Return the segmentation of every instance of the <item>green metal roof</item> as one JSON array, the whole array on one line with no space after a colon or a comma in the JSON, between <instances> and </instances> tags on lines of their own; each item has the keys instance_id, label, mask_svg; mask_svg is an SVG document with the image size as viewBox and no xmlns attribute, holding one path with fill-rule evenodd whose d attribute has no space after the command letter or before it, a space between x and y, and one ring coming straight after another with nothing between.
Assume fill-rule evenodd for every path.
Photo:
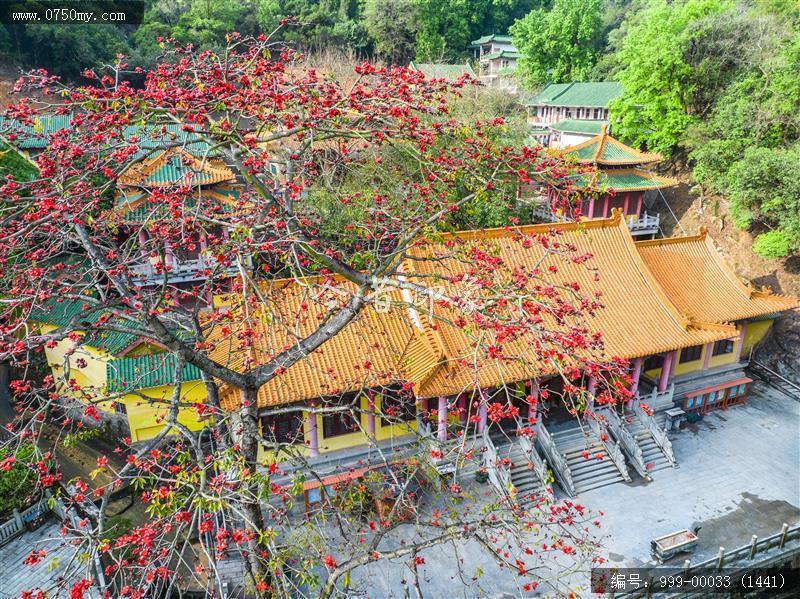
<instances>
[{"instance_id":1,"label":"green metal roof","mask_svg":"<svg viewBox=\"0 0 800 599\"><path fill-rule=\"evenodd\" d=\"M528 102L532 105L547 105L577 107L598 107L607 108L611 101L622 94L622 86L616 82L573 82L564 84L549 84L537 95Z\"/></svg>"},{"instance_id":2,"label":"green metal roof","mask_svg":"<svg viewBox=\"0 0 800 599\"><path fill-rule=\"evenodd\" d=\"M568 133L582 133L594 135L597 135L601 133L603 125L608 125L608 121L600 120L590 120L568 119L552 125L551 126L552 130Z\"/></svg>"},{"instance_id":3,"label":"green metal roof","mask_svg":"<svg viewBox=\"0 0 800 599\"><path fill-rule=\"evenodd\" d=\"M122 218L125 222L138 223L151 222L167 218L173 218L170 207L160 203L156 204L152 199L148 198L132 209L124 213ZM202 195L202 208L203 214L215 213L216 214L229 213L234 209L231 205L207 195ZM189 212L198 209L198 195L193 195L185 198L181 205L181 211L189 217ZM215 188L215 193L229 197L236 202L240 197L240 190L232 188ZM133 203L142 197L141 192L130 195L121 195L117 203L117 208L123 208L126 203Z\"/></svg>"},{"instance_id":4,"label":"green metal roof","mask_svg":"<svg viewBox=\"0 0 800 599\"><path fill-rule=\"evenodd\" d=\"M619 192L630 191L643 191L664 188L675 184L675 180L636 169L602 169L594 182L594 186ZM582 185L589 186L592 182L592 176L588 174L582 174L576 178Z\"/></svg>"},{"instance_id":5,"label":"green metal roof","mask_svg":"<svg viewBox=\"0 0 800 599\"><path fill-rule=\"evenodd\" d=\"M508 35L489 34L471 42L471 47L483 45L489 43L493 41L500 43L512 43L512 37Z\"/></svg>"},{"instance_id":6,"label":"green metal roof","mask_svg":"<svg viewBox=\"0 0 800 599\"><path fill-rule=\"evenodd\" d=\"M500 51L494 52L480 57L481 60L491 60L499 58L503 58L516 59L520 57L519 52L506 50L502 50Z\"/></svg>"},{"instance_id":7,"label":"green metal roof","mask_svg":"<svg viewBox=\"0 0 800 599\"><path fill-rule=\"evenodd\" d=\"M114 393L170 385L174 384L177 359L174 354L166 352L135 357L118 358L109 361L106 366L107 384L107 391ZM182 381L189 381L200 380L202 376L200 369L191 364L185 364L182 370Z\"/></svg>"},{"instance_id":8,"label":"green metal roof","mask_svg":"<svg viewBox=\"0 0 800 599\"><path fill-rule=\"evenodd\" d=\"M658 189L666 186L662 181L647 174L639 171L616 172L613 170L604 170L606 185L610 188L618 191L631 190L637 190Z\"/></svg>"},{"instance_id":9,"label":"green metal roof","mask_svg":"<svg viewBox=\"0 0 800 599\"><path fill-rule=\"evenodd\" d=\"M417 70L424 74L428 79L436 79L455 80L465 75L475 78L477 77L470 64L459 65L439 63L416 63L412 62L409 66L413 69Z\"/></svg>"},{"instance_id":10,"label":"green metal roof","mask_svg":"<svg viewBox=\"0 0 800 599\"><path fill-rule=\"evenodd\" d=\"M128 333L114 331L93 329L105 310L96 308L93 304L71 299L58 299L52 298L47 300L41 308L33 311L30 317L32 321L50 324L60 327L66 326L75 321L77 329L85 331L87 337L86 344L107 351L112 354L120 353L137 341L141 336ZM131 323L125 322L126 328L131 328Z\"/></svg>"}]
</instances>

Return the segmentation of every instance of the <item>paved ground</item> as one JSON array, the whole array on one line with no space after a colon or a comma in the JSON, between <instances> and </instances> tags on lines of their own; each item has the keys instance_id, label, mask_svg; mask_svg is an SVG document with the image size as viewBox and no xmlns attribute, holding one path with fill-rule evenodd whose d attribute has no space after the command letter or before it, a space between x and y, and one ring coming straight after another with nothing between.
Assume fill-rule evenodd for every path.
<instances>
[{"instance_id":1,"label":"paved ground","mask_svg":"<svg viewBox=\"0 0 800 599\"><path fill-rule=\"evenodd\" d=\"M71 546L65 546L59 533L60 524L52 519L35 531L26 533L0 548L0 598L5 599L18 598L23 590L43 590L50 599L69 597L69 592L64 587L64 576L74 582L83 577L76 575L76 567L82 571L83 565L74 563L75 551ZM34 549L47 551L47 555L36 566L24 565L23 560Z\"/></svg>"},{"instance_id":2,"label":"paved ground","mask_svg":"<svg viewBox=\"0 0 800 599\"><path fill-rule=\"evenodd\" d=\"M633 567L650 562L649 539L695 524L702 526L698 548L692 559L698 561L714 555L720 546L732 549L749 543L752 534L766 536L779 531L783 523L796 524L800 519L800 403L763 387L756 387L747 405L707 415L704 420L673 436L673 446L680 468L655 471L652 483L640 481L631 485L618 484L590 491L576 500L600 513L603 556L617 564ZM518 587L518 577L491 565L479 549L463 545L439 547L424 553L426 564L420 568L422 594L426 597L518 597L531 595ZM399 564L382 563L365 569L354 577L371 598L402 597L405 591L398 583L410 573ZM590 597L584 575L568 576L570 588L580 597ZM477 580L470 580L470 575L480 567L485 574ZM545 596L562 596L551 590Z\"/></svg>"},{"instance_id":3,"label":"paved ground","mask_svg":"<svg viewBox=\"0 0 800 599\"><path fill-rule=\"evenodd\" d=\"M749 543L752 533L762 537L779 531L784 522L792 525L800 521L800 403L762 386L755 386L747 405L711 413L700 422L671 437L679 468L654 472L652 482L636 486L615 485L594 490L579 498L586 504L605 513L601 520L610 561L633 567L650 562L649 539L697 524L701 525L698 547L692 559L698 561L715 555L720 546L732 549Z\"/></svg>"}]
</instances>

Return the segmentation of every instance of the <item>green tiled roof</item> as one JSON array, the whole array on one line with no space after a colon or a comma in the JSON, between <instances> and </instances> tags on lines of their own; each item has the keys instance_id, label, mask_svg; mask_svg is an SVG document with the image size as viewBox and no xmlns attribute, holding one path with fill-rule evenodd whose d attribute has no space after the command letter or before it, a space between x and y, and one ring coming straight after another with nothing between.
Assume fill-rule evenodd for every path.
<instances>
[{"instance_id":1,"label":"green tiled roof","mask_svg":"<svg viewBox=\"0 0 800 599\"><path fill-rule=\"evenodd\" d=\"M439 63L416 63L412 62L409 66L423 73L428 79L436 79L455 80L465 75L475 78L476 76L472 68L469 64L459 65Z\"/></svg>"},{"instance_id":2,"label":"green tiled roof","mask_svg":"<svg viewBox=\"0 0 800 599\"><path fill-rule=\"evenodd\" d=\"M78 329L85 331L88 338L85 344L107 351L112 354L118 354L130 346L141 337L128 333L104 330L96 330L92 328L100 318L104 310L95 308L91 303L68 299L60 300L49 298L41 308L33 311L30 317L31 321L50 324L60 327L66 326L75 321ZM131 328L131 323L125 322L126 328Z\"/></svg>"},{"instance_id":3,"label":"green tiled roof","mask_svg":"<svg viewBox=\"0 0 800 599\"><path fill-rule=\"evenodd\" d=\"M209 148L208 144L200 139L198 135L182 130L182 125L171 123L163 126L154 126L132 125L125 127L122 131L123 138L129 142L135 135L141 149L135 157L140 158L149 154L154 150L163 148L165 145L179 143L194 155L199 156L208 154ZM33 126L23 124L16 120L0 117L0 134L7 139L9 134L16 134L18 138L8 141L18 149L42 149L46 147L50 137L58 131L71 128L72 115L42 115L36 118Z\"/></svg>"},{"instance_id":4,"label":"green tiled roof","mask_svg":"<svg viewBox=\"0 0 800 599\"><path fill-rule=\"evenodd\" d=\"M169 159L156 170L145 180L144 185L173 184L177 182L182 182L187 176L188 171L192 171L192 185L201 185L209 182L213 179L205 172L194 168L190 165L186 165L182 160Z\"/></svg>"},{"instance_id":5,"label":"green tiled roof","mask_svg":"<svg viewBox=\"0 0 800 599\"><path fill-rule=\"evenodd\" d=\"M499 58L504 58L515 59L519 58L520 54L516 51L503 50L495 52L479 57L483 60L491 60Z\"/></svg>"},{"instance_id":6,"label":"green tiled roof","mask_svg":"<svg viewBox=\"0 0 800 599\"><path fill-rule=\"evenodd\" d=\"M37 117L32 125L27 125L11 119L0 117L0 133L8 139L9 134L14 134L18 137L8 141L19 149L37 149L44 148L47 144L49 137L58 131L70 128L71 115L49 115Z\"/></svg>"},{"instance_id":7,"label":"green tiled roof","mask_svg":"<svg viewBox=\"0 0 800 599\"><path fill-rule=\"evenodd\" d=\"M174 383L177 360L175 355L171 353L160 353L148 355L113 359L108 362L106 367L107 383L107 391L113 393L170 385ZM185 364L182 371L182 381L189 381L202 379L201 371L195 366L191 364Z\"/></svg>"},{"instance_id":8,"label":"green tiled roof","mask_svg":"<svg viewBox=\"0 0 800 599\"><path fill-rule=\"evenodd\" d=\"M567 119L558 123L551 125L552 130L569 133L582 133L596 135L601 133L603 125L608 125L608 121L596 120Z\"/></svg>"},{"instance_id":9,"label":"green tiled roof","mask_svg":"<svg viewBox=\"0 0 800 599\"><path fill-rule=\"evenodd\" d=\"M594 186L619 192L632 191L642 191L658 189L671 186L677 184L674 179L653 174L637 169L624 168L626 169L601 169L599 176L594 181ZM590 174L578 175L578 180L583 186L588 186L593 182Z\"/></svg>"},{"instance_id":10,"label":"green tiled roof","mask_svg":"<svg viewBox=\"0 0 800 599\"><path fill-rule=\"evenodd\" d=\"M616 82L574 82L563 84L549 84L536 96L528 102L533 105L547 105L577 107L598 107L607 108L610 102L622 94L622 86Z\"/></svg>"},{"instance_id":11,"label":"green tiled roof","mask_svg":"<svg viewBox=\"0 0 800 599\"><path fill-rule=\"evenodd\" d=\"M500 43L512 43L512 37L508 35L489 34L471 42L471 47L479 46L485 44L489 43L493 41Z\"/></svg>"},{"instance_id":12,"label":"green tiled roof","mask_svg":"<svg viewBox=\"0 0 800 599\"><path fill-rule=\"evenodd\" d=\"M169 205L157 204L151 200L145 200L137 206L123 214L122 218L125 222L138 223L151 222L166 218L172 218ZM231 212L233 206L204 194L202 208L204 214L214 213L218 214ZM198 195L193 195L186 198L182 203L182 210L185 214L197 208ZM213 190L218 194L227 196L236 201L240 198L240 190L232 188L217 188ZM141 192L130 195L121 195L116 208L123 208L127 202L133 203L142 197Z\"/></svg>"},{"instance_id":13,"label":"green tiled roof","mask_svg":"<svg viewBox=\"0 0 800 599\"><path fill-rule=\"evenodd\" d=\"M633 170L622 172L616 172L613 170L605 170L605 183L610 189L619 190L639 190L656 189L665 187L665 184L656 177L653 177L644 172Z\"/></svg>"}]
</instances>

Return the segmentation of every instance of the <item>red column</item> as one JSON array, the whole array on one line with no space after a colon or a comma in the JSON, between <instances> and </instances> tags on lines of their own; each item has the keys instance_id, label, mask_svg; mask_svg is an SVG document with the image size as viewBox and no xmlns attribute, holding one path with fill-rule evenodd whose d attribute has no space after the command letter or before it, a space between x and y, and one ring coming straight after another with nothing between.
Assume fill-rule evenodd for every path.
<instances>
[{"instance_id":1,"label":"red column","mask_svg":"<svg viewBox=\"0 0 800 599\"><path fill-rule=\"evenodd\" d=\"M481 433L485 430L487 423L488 417L488 413L485 398L479 395L479 417L477 433Z\"/></svg>"},{"instance_id":2,"label":"red column","mask_svg":"<svg viewBox=\"0 0 800 599\"><path fill-rule=\"evenodd\" d=\"M461 426L466 426L467 422L468 404L468 393L461 393L458 398L459 422Z\"/></svg>"},{"instance_id":3,"label":"red column","mask_svg":"<svg viewBox=\"0 0 800 599\"><path fill-rule=\"evenodd\" d=\"M745 338L747 327L747 321L742 321L740 333L738 343L736 350L736 359L738 362L741 358L742 349Z\"/></svg>"},{"instance_id":4,"label":"red column","mask_svg":"<svg viewBox=\"0 0 800 599\"><path fill-rule=\"evenodd\" d=\"M672 351L666 353L663 359L661 372L658 383L658 392L662 392L666 390L670 376L675 355L676 352Z\"/></svg>"},{"instance_id":5,"label":"red column","mask_svg":"<svg viewBox=\"0 0 800 599\"><path fill-rule=\"evenodd\" d=\"M369 435L374 438L376 431L375 403L375 398L373 393L369 393L367 396L367 430Z\"/></svg>"},{"instance_id":6,"label":"red column","mask_svg":"<svg viewBox=\"0 0 800 599\"><path fill-rule=\"evenodd\" d=\"M446 426L447 422L447 398L442 396L438 397L438 431L437 436L440 441L446 441L447 437L447 430Z\"/></svg>"},{"instance_id":7,"label":"red column","mask_svg":"<svg viewBox=\"0 0 800 599\"><path fill-rule=\"evenodd\" d=\"M705 354L703 362L702 369L704 370L708 369L709 362L713 349L714 342L709 342L705 347Z\"/></svg>"},{"instance_id":8,"label":"red column","mask_svg":"<svg viewBox=\"0 0 800 599\"><path fill-rule=\"evenodd\" d=\"M634 361L632 373L632 380L631 391L635 393L637 391L642 369L643 361L643 357L637 357Z\"/></svg>"},{"instance_id":9,"label":"red column","mask_svg":"<svg viewBox=\"0 0 800 599\"><path fill-rule=\"evenodd\" d=\"M316 414L312 412L307 412L307 418L308 438L311 458L319 455L318 444L317 419ZM313 401L310 405L313 407Z\"/></svg>"},{"instance_id":10,"label":"red column","mask_svg":"<svg viewBox=\"0 0 800 599\"><path fill-rule=\"evenodd\" d=\"M643 357L638 357L634 360L633 367L631 376L632 380L630 391L634 394L634 398L637 392L643 363ZM627 404L629 408L631 407L633 402L633 397Z\"/></svg>"},{"instance_id":11,"label":"red column","mask_svg":"<svg viewBox=\"0 0 800 599\"><path fill-rule=\"evenodd\" d=\"M626 192L624 196L623 213L626 217L628 215L629 205L630 196L630 192Z\"/></svg>"},{"instance_id":12,"label":"red column","mask_svg":"<svg viewBox=\"0 0 800 599\"><path fill-rule=\"evenodd\" d=\"M528 405L528 418L529 424L535 424L536 420L536 407L539 399L540 391L539 379L532 379L531 383L530 398Z\"/></svg>"},{"instance_id":13,"label":"red column","mask_svg":"<svg viewBox=\"0 0 800 599\"><path fill-rule=\"evenodd\" d=\"M589 201L589 206L587 215L586 215L588 219L594 218L594 208L595 200L594 196L592 196Z\"/></svg>"}]
</instances>

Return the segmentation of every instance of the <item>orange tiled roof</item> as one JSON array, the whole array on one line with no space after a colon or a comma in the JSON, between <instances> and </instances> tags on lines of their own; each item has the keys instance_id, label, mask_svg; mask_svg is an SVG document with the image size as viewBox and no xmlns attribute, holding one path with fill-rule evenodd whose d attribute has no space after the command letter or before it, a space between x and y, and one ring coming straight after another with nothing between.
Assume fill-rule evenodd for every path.
<instances>
[{"instance_id":1,"label":"orange tiled roof","mask_svg":"<svg viewBox=\"0 0 800 599\"><path fill-rule=\"evenodd\" d=\"M279 405L408 380L425 381L430 365L441 360L431 343L421 338L424 333L415 327L397 292L389 309L380 313L371 305L366 306L341 332L259 389L258 400L259 407ZM215 345L210 357L230 368L242 372L264 363L316 330L331 308L345 305L356 289L350 282L337 280L334 287L327 287L316 281L297 281L289 279L273 281L264 285L261 293L267 302L267 308L249 318L240 317L229 334L224 333L219 326L211 330L209 338ZM221 391L222 405L228 407L238 401L237 390L223 387ZM243 341L248 337L253 340L249 347Z\"/></svg>"},{"instance_id":2,"label":"orange tiled roof","mask_svg":"<svg viewBox=\"0 0 800 599\"><path fill-rule=\"evenodd\" d=\"M118 183L124 186L146 187L150 188L165 187L171 187L183 185L209 185L235 181L235 175L221 160L214 158L198 158L182 148L173 148L159 152L151 157L134 164L119 176Z\"/></svg>"},{"instance_id":3,"label":"orange tiled roof","mask_svg":"<svg viewBox=\"0 0 800 599\"><path fill-rule=\"evenodd\" d=\"M456 248L463 252L478 247L499 257L495 276L506 277L515 269L531 270L539 263L545 278L557 286L565 281L579 282L583 295L601 291L605 307L588 319L589 334L602 331L606 353L596 359L639 357L735 336L734 326L702 322L683 315L673 306L643 262L618 211L612 218L555 225L551 224L446 234L434 243L425 242L411 249L402 269L407 280L438 284L445 295L461 297L462 290L448 280L467 271L471 264L454 256L433 260L414 260ZM529 331L513 341L502 342L506 359L487 358L484 347L493 342L494 332L481 330L480 351L468 327L445 324L452 316L438 303L431 313L407 310L409 298L397 291L390 292L391 309L379 312L370 304L344 330L265 385L258 394L259 407L284 404L405 380L413 383L418 397L449 395L478 387L487 388L556 372L553 364L534 360L532 347L540 337ZM316 329L331 306L343 306L355 289L351 283L338 281L334 291L321 292L319 282L284 280L267 283L263 292L268 307L262 313L237 321L232 332L212 331L209 338L215 345L212 358L240 372L265 362ZM577 246L579 252L591 252L593 259L586 264L577 264L562 257L546 255L540 243L525 243L531 236L546 234L556 227L564 232L552 239ZM230 406L238 400L237 390L222 388L223 406ZM548 274L548 265L558 265L558 275ZM246 347L242 340L249 337L253 343Z\"/></svg>"},{"instance_id":4,"label":"orange tiled roof","mask_svg":"<svg viewBox=\"0 0 800 599\"><path fill-rule=\"evenodd\" d=\"M749 285L745 285L726 263L717 250L712 240L702 228L699 235L638 242L636 246L642 258L673 303L686 313L700 319L718 322L728 322L770 314L798 307L798 298L771 293L767 290L758 290Z\"/></svg>"},{"instance_id":5,"label":"orange tiled roof","mask_svg":"<svg viewBox=\"0 0 800 599\"><path fill-rule=\"evenodd\" d=\"M542 274L555 285L566 281L579 283L583 295L591 295L596 291L602 292L601 302L606 306L587 319L588 333L601 332L605 345L605 355L592 355L597 359L616 357L631 358L649 355L731 337L737 334L734 327L702 321L680 313L667 297L639 255L619 212L615 210L614 217L577 223L534 225L516 228L469 231L445 235L441 243L424 245L408 254L422 256L451 254L456 246L458 255L467 256L475 248L491 253L501 261L495 276L505 277L514 268L529 272L538 267L544 274L551 265L558 267L557 275ZM534 353L532 348L537 342L532 332L514 341L502 343L507 360L488 359L476 346L475 339L461 327L442 324L437 327L450 368L440 368L416 389L418 396L450 395L472 388L487 388L556 372L551 364L535 363L526 358ZM435 260L408 260L404 266L405 276L412 282L418 275L438 277L437 283L444 286L448 295L462 296L463 290L446 280L470 272L470 260L454 257ZM576 246L579 253L591 253L593 258L584 265L552 254L548 255L539 243L525 243L525 239L538 234L545 234L555 227L564 232L551 240ZM438 322L450 320L454 316L438 306L433 313ZM481 330L483 348L494 342L492 333Z\"/></svg>"}]
</instances>

